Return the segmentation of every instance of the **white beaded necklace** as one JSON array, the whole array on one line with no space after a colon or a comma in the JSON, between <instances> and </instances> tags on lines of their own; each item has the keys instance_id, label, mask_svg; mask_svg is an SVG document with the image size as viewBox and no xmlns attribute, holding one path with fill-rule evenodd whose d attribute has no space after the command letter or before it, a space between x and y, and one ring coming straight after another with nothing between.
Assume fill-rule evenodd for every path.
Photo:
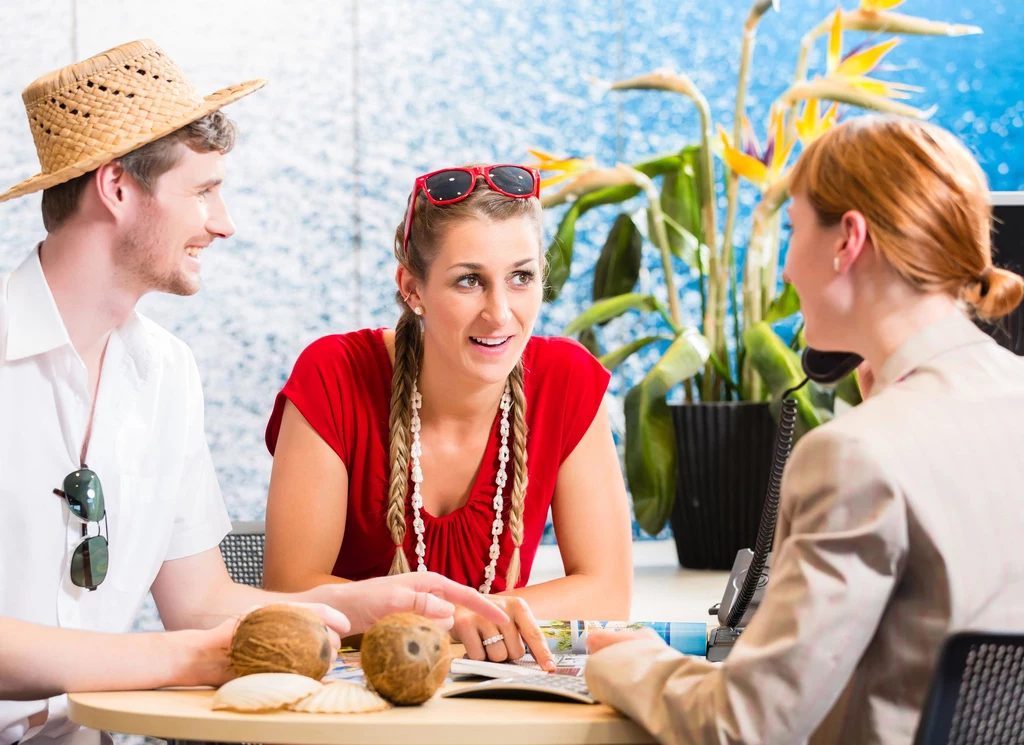
<instances>
[{"instance_id":1,"label":"white beaded necklace","mask_svg":"<svg viewBox=\"0 0 1024 745\"><path fill-rule=\"evenodd\" d=\"M499 451L499 466L496 476L496 491L492 504L495 511L495 519L491 527L492 542L489 552L490 561L484 568L485 580L478 590L483 594L488 594L495 575L496 564L500 553L500 537L503 531L502 513L504 504L502 493L507 482L506 467L509 457L508 437L510 433L509 414L512 404L510 385L506 380L505 388L499 405L502 412L500 427L501 445ZM416 538L417 571L428 571L425 562L424 523L420 513L423 504L421 490L423 475L420 462L422 447L420 438L421 424L419 413L422 403L422 397L418 390L417 381L414 380L411 401L411 415L410 430L412 437L410 452L412 463L412 479L413 485L412 504L414 516L413 525Z\"/></svg>"}]
</instances>

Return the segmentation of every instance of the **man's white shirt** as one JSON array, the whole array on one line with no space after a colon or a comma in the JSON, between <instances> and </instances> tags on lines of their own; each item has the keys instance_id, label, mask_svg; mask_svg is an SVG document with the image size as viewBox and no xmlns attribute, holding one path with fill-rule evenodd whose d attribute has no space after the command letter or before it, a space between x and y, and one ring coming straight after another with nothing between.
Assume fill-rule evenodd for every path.
<instances>
[{"instance_id":1,"label":"man's white shirt","mask_svg":"<svg viewBox=\"0 0 1024 745\"><path fill-rule=\"evenodd\" d=\"M93 592L73 585L69 569L71 556L81 540L81 521L71 514L64 499L52 493L78 467L91 404L86 368L72 345L44 275L37 248L12 274L0 275L0 603L0 616L53 626L109 632L127 632L162 563L215 548L230 528L204 432L204 405L198 369L188 346L137 312L111 333L101 372L86 463L102 483L107 515L100 527L109 542L109 569L105 581ZM77 728L66 720L64 696L45 702L0 702L0 745L31 739L41 744L50 739L96 742L98 734ZM47 724L28 730L28 717L49 706Z\"/></svg>"}]
</instances>

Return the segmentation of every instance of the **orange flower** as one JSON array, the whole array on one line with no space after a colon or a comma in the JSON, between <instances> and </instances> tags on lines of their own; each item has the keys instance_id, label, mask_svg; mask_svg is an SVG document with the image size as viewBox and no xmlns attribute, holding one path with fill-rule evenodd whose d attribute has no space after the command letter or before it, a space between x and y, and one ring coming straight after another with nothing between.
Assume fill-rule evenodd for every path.
<instances>
[{"instance_id":1,"label":"orange flower","mask_svg":"<svg viewBox=\"0 0 1024 745\"><path fill-rule=\"evenodd\" d=\"M781 108L772 105L769 120L767 140L763 152L748 119L744 119L742 139L741 143L731 143L727 134L720 125L718 129L723 147L723 159L732 171L763 189L767 188L779 178L787 162L796 140L785 142L785 117Z\"/></svg>"},{"instance_id":2,"label":"orange flower","mask_svg":"<svg viewBox=\"0 0 1024 745\"><path fill-rule=\"evenodd\" d=\"M834 102L826 109L820 118L818 117L819 105L818 99L810 98L805 102L802 114L795 122L795 127L800 141L805 145L809 144L833 127L838 119L838 103Z\"/></svg>"},{"instance_id":3,"label":"orange flower","mask_svg":"<svg viewBox=\"0 0 1024 745\"><path fill-rule=\"evenodd\" d=\"M527 148L527 152L537 159L536 163L526 164L542 171L553 171L559 173L557 175L542 179L540 183L541 189L561 182L567 179L575 177L596 167L593 155L583 158L563 158L535 149Z\"/></svg>"}]
</instances>

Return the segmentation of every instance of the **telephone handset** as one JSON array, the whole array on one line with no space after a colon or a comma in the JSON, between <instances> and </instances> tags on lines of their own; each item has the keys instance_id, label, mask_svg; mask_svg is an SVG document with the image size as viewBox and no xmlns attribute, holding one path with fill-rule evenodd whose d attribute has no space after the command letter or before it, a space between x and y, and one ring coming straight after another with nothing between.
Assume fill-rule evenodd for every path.
<instances>
[{"instance_id":1,"label":"telephone handset","mask_svg":"<svg viewBox=\"0 0 1024 745\"><path fill-rule=\"evenodd\" d=\"M806 377L800 384L784 393L769 482L754 549L742 549L737 553L721 603L710 608L711 615L717 615L720 626L712 631L708 642L707 659L713 662L722 661L726 657L759 605L768 581L771 558L771 551L777 519L783 469L792 449L797 416L797 402L791 395L812 380L825 386L837 383L853 372L863 359L856 354L843 352L824 352L805 347L802 357L802 367Z\"/></svg>"}]
</instances>

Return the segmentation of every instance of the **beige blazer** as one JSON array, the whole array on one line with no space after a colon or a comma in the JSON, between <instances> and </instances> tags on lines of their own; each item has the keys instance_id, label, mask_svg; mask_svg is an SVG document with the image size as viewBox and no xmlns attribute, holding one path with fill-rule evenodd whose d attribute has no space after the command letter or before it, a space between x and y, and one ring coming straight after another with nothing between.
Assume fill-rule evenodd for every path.
<instances>
[{"instance_id":1,"label":"beige blazer","mask_svg":"<svg viewBox=\"0 0 1024 745\"><path fill-rule=\"evenodd\" d=\"M657 642L639 641L617 644L591 657L586 680L597 697L632 717L664 743L901 743L911 743L944 636L959 629L1024 630L1024 360L1000 347L958 311L907 340L879 372L870 399L808 434L799 442L785 471L771 578L762 604L724 664L684 656Z\"/></svg>"}]
</instances>

